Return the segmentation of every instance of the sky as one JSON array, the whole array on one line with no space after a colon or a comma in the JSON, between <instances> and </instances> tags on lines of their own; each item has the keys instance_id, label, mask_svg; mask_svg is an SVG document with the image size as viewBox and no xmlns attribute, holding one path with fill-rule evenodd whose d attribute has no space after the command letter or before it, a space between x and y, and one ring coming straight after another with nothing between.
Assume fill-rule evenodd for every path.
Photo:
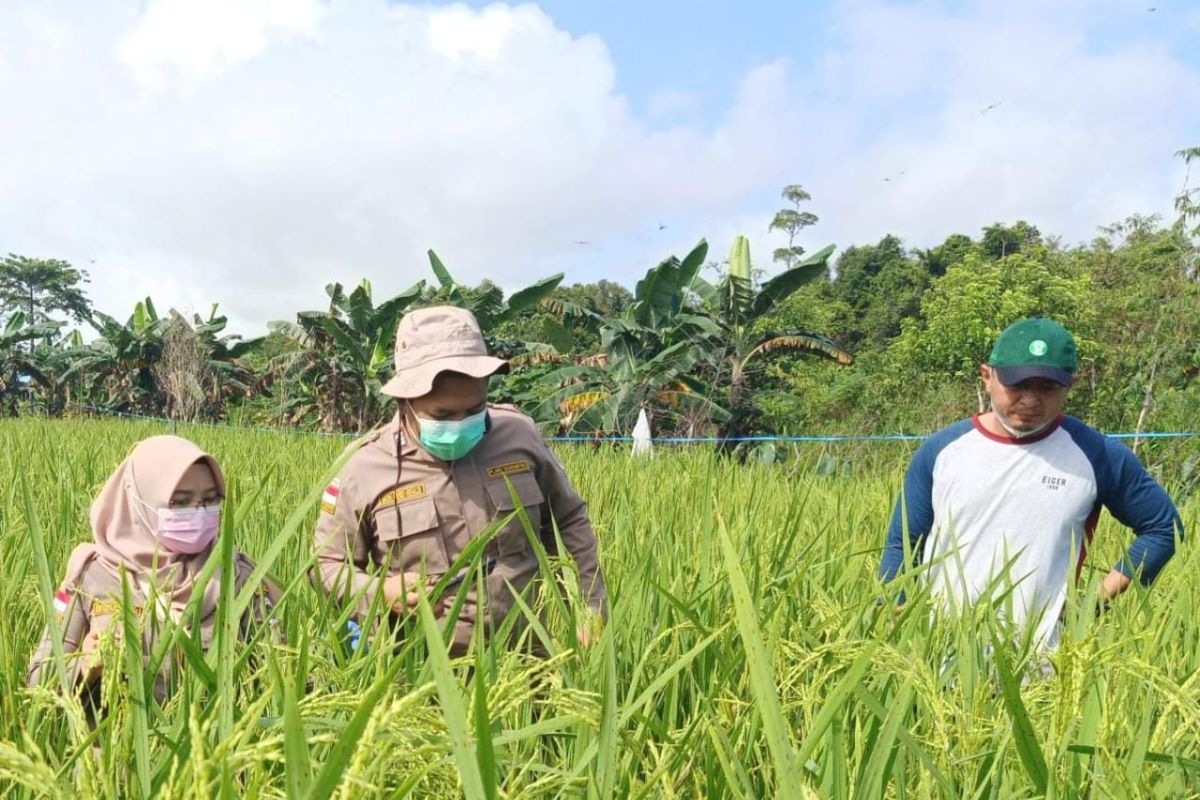
<instances>
[{"instance_id":1,"label":"sky","mask_svg":"<svg viewBox=\"0 0 1200 800\"><path fill-rule=\"evenodd\" d=\"M799 242L809 248L871 243L890 232L916 248L999 221L1027 220L1069 244L1088 241L1101 226L1138 212L1168 215L1186 176L1176 150L1200 144L1200 5L1183 0L1096 0L744 2L586 2L413 4L373 0L8 0L0 6L0 252L66 260L90 272L89 294L99 309L123 319L148 294L159 308L206 312L217 301L237 332L256 336L268 322L326 306L325 284L369 279L380 298L432 277L425 252L433 247L461 283L490 279L511 290L560 271L569 283L609 278L631 286L652 265L707 238L712 260L721 261L737 233L749 237L756 266L772 273L771 250L785 242L767 230L785 184L803 184L819 221Z\"/></svg>"}]
</instances>

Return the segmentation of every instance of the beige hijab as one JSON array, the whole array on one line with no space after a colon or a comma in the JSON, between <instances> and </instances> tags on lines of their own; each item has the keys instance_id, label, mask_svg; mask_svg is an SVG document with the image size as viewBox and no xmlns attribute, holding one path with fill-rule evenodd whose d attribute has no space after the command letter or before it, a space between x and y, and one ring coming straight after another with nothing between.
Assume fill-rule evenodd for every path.
<instances>
[{"instance_id":1,"label":"beige hijab","mask_svg":"<svg viewBox=\"0 0 1200 800\"><path fill-rule=\"evenodd\" d=\"M221 498L227 493L224 476L216 460L193 443L180 437L164 435L151 437L140 442L109 478L91 507L91 521L94 543L81 545L70 555L67 571L67 582L77 580L84 566L94 558L119 581L120 567L124 567L134 585L145 595L151 584L173 618L178 619L193 591L195 578L203 568L214 548L192 555L178 555L162 551L153 527L157 522L157 509L168 506L171 497L187 469L195 463L204 463L211 469ZM215 574L204 590L199 618L206 619L215 608L219 594L219 583Z\"/></svg>"}]
</instances>

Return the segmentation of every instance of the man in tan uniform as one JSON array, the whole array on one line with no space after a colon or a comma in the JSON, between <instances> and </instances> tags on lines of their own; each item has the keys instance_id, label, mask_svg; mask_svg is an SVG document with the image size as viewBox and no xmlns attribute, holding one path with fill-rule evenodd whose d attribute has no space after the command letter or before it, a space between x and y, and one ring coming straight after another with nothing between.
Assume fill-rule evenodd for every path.
<instances>
[{"instance_id":1,"label":"man in tan uniform","mask_svg":"<svg viewBox=\"0 0 1200 800\"><path fill-rule=\"evenodd\" d=\"M512 407L487 404L488 377L509 368L505 361L490 356L477 322L470 312L454 307L434 307L408 313L399 323L395 355L396 375L381 391L399 399L399 409L392 421L357 444L357 449L324 494L315 540L320 580L324 590L355 606L354 617L363 619L380 591L379 607L401 614L416 604L415 586L423 582L427 589L448 570L465 546L495 521L512 517L487 546L484 558L492 565L482 603L476 596L474 574L465 577L471 587L456 624L454 642L457 652L466 648L476 619L497 627L514 605L511 588L523 593L538 573L538 562L515 505L520 503L548 552L555 552L554 523L566 548L578 566L582 593L594 615L605 615L606 592L586 506L530 419ZM581 625L580 638L586 643L590 628ZM386 578L378 577L381 564Z\"/></svg>"}]
</instances>

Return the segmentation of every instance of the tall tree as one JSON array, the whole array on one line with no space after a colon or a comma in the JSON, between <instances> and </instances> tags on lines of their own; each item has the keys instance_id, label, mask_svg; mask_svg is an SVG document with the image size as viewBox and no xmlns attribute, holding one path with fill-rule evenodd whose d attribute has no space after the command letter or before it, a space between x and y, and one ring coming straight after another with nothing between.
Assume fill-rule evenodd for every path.
<instances>
[{"instance_id":1,"label":"tall tree","mask_svg":"<svg viewBox=\"0 0 1200 800\"><path fill-rule=\"evenodd\" d=\"M1190 184L1192 163L1200 160L1200 146L1182 149L1176 153L1177 157L1182 158L1187 166L1187 171L1182 189L1176 199L1176 209L1184 220L1194 219L1200 222L1200 186L1192 187Z\"/></svg>"},{"instance_id":2,"label":"tall tree","mask_svg":"<svg viewBox=\"0 0 1200 800\"><path fill-rule=\"evenodd\" d=\"M864 346L879 347L900 333L900 320L916 315L921 297L930 282L930 275L924 263L909 257L898 238L888 234L876 244L850 247L842 253L836 264L836 279L832 282L831 291L834 297L845 302L850 316L838 326L847 344L856 349Z\"/></svg>"},{"instance_id":3,"label":"tall tree","mask_svg":"<svg viewBox=\"0 0 1200 800\"><path fill-rule=\"evenodd\" d=\"M997 223L984 228L984 234L980 243L983 253L994 261L1019 252L1027 252L1032 248L1043 243L1040 231L1034 226L1024 221L1018 221L1010 226Z\"/></svg>"},{"instance_id":4,"label":"tall tree","mask_svg":"<svg viewBox=\"0 0 1200 800\"><path fill-rule=\"evenodd\" d=\"M89 281L86 271L74 269L68 262L54 259L36 259L11 253L0 262L0 315L6 318L19 310L24 312L26 324L32 325L49 321L53 312L63 312L78 322L86 321L92 308L80 285Z\"/></svg>"},{"instance_id":5,"label":"tall tree","mask_svg":"<svg viewBox=\"0 0 1200 800\"><path fill-rule=\"evenodd\" d=\"M1192 187L1190 183L1193 162L1200 161L1200 146L1180 150L1176 155L1184 160L1187 167L1184 183L1179 195L1175 199L1175 207L1179 215L1178 224L1182 231L1194 240L1200 240L1200 186ZM1187 277L1193 280L1200 276L1200 256L1197 252L1200 248L1193 248L1193 252L1186 257L1185 270Z\"/></svg>"},{"instance_id":6,"label":"tall tree","mask_svg":"<svg viewBox=\"0 0 1200 800\"><path fill-rule=\"evenodd\" d=\"M1096 314L1088 296L1089 275L1067 259L1042 253L1014 253L994 262L975 252L937 279L920 300L921 317L903 320L901 333L888 347L889 367L896 392L910 387L918 376L932 382L975 387L980 411L984 410L985 397L978 381L978 366L984 362L997 335L1012 322L1027 316L1048 316L1065 321L1079 340L1085 363L1089 359Z\"/></svg>"},{"instance_id":7,"label":"tall tree","mask_svg":"<svg viewBox=\"0 0 1200 800\"><path fill-rule=\"evenodd\" d=\"M1195 415L1200 346L1200 285L1188 272L1197 249L1177 226L1164 228L1157 217L1137 215L1101 229L1102 235L1087 249L1073 254L1090 276L1090 306L1096 310L1095 370L1089 370L1079 388L1089 401L1088 419L1110 428L1141 431L1154 424L1173 425ZM1185 413L1171 419L1173 407Z\"/></svg>"},{"instance_id":8,"label":"tall tree","mask_svg":"<svg viewBox=\"0 0 1200 800\"><path fill-rule=\"evenodd\" d=\"M942 244L927 250L915 249L914 254L923 263L925 271L933 277L940 277L952 266L961 262L975 246L970 237L964 234L951 234Z\"/></svg>"},{"instance_id":9,"label":"tall tree","mask_svg":"<svg viewBox=\"0 0 1200 800\"><path fill-rule=\"evenodd\" d=\"M781 209L775 215L769 226L768 231L780 230L788 233L788 246L775 249L773 253L773 260L784 264L787 269L791 269L793 265L805 252L804 248L796 244L797 237L804 228L812 226L818 221L818 217L810 212L800 210L802 203L812 199L809 194L801 185L788 185L780 192L783 199L792 204L792 208Z\"/></svg>"}]
</instances>

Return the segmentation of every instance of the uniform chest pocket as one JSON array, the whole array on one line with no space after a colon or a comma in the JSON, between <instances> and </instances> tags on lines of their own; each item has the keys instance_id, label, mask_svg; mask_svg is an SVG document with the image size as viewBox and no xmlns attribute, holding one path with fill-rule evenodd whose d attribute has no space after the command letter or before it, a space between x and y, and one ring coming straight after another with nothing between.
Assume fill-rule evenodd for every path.
<instances>
[{"instance_id":1,"label":"uniform chest pocket","mask_svg":"<svg viewBox=\"0 0 1200 800\"><path fill-rule=\"evenodd\" d=\"M112 637L119 642L123 641L125 633L121 601L114 599L95 600L90 614L88 632L103 637ZM133 613L138 618L137 623L142 632L143 647L145 652L149 653L155 641L156 635L165 623L144 613L144 607L140 602L134 606ZM207 647L207 642L203 645Z\"/></svg>"},{"instance_id":2,"label":"uniform chest pocket","mask_svg":"<svg viewBox=\"0 0 1200 800\"><path fill-rule=\"evenodd\" d=\"M502 556L522 552L529 548L529 543L520 514L514 514L518 507L523 507L536 534L540 525L541 505L546 501L534 475L530 472L507 475L512 487L511 491L504 477L494 478L487 481L486 488L495 511L495 519L513 518L497 533L496 542Z\"/></svg>"},{"instance_id":3,"label":"uniform chest pocket","mask_svg":"<svg viewBox=\"0 0 1200 800\"><path fill-rule=\"evenodd\" d=\"M449 566L434 498L430 497L378 509L374 516L375 531L380 554L393 571L422 572L441 575Z\"/></svg>"},{"instance_id":4,"label":"uniform chest pocket","mask_svg":"<svg viewBox=\"0 0 1200 800\"><path fill-rule=\"evenodd\" d=\"M109 611L105 611L98 614L93 613L90 618L88 628L89 634L94 631L97 635L102 634L112 628L115 635L120 635L121 623L120 617Z\"/></svg>"}]
</instances>

